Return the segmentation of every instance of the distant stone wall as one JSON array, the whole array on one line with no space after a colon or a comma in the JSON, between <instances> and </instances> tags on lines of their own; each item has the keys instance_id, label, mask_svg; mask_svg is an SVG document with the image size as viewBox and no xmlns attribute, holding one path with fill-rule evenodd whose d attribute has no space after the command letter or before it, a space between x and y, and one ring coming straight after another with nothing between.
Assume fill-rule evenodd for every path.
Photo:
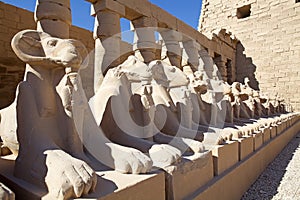
<instances>
[{"instance_id":1,"label":"distant stone wall","mask_svg":"<svg viewBox=\"0 0 300 200\"><path fill-rule=\"evenodd\" d=\"M33 13L29 11L7 4L0 2L0 108L6 107L8 105L14 100L16 86L22 79L25 68L25 64L17 58L13 51L11 47L10 42L14 35L18 32L25 29L35 29L36 25L33 18ZM92 32L86 30L78 27L72 26L70 33L71 37L75 39L81 40L90 52L94 47L94 41L92 36Z\"/></svg>"},{"instance_id":2,"label":"distant stone wall","mask_svg":"<svg viewBox=\"0 0 300 200\"><path fill-rule=\"evenodd\" d=\"M252 86L258 88L264 92L273 93L277 92L293 105L294 109L300 111L300 4L295 0L202 0L202 10L199 25L199 31L209 38L216 29L225 29L233 33L240 41L237 47L236 68L237 81L242 81L245 76L250 76Z\"/></svg>"}]
</instances>

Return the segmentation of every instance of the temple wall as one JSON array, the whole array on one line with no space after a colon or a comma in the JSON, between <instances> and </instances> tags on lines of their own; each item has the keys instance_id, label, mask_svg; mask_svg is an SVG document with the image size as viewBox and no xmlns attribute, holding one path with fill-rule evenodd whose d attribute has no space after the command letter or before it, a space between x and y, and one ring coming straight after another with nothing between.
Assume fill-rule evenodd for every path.
<instances>
[{"instance_id":1,"label":"temple wall","mask_svg":"<svg viewBox=\"0 0 300 200\"><path fill-rule=\"evenodd\" d=\"M17 84L22 80L25 68L25 64L17 58L13 51L11 47L10 42L14 35L18 32L25 29L36 29L36 24L34 21L32 12L7 4L0 2L0 66L0 108L6 107L8 105L14 100L15 92ZM81 41L88 49L90 52L94 47L94 41L92 37L92 32L72 25L70 33L71 38L77 39Z\"/></svg>"},{"instance_id":2,"label":"temple wall","mask_svg":"<svg viewBox=\"0 0 300 200\"><path fill-rule=\"evenodd\" d=\"M300 3L294 0L245 0L241 1L235 0L203 0L201 15L199 23L199 31L208 37L211 37L212 33L219 29L226 29L234 34L240 42L237 46L236 68L238 81L243 81L244 77L250 76L251 86L264 92L273 93L277 92L290 102L295 110L300 110L300 63L299 59L300 55Z\"/></svg>"}]
</instances>

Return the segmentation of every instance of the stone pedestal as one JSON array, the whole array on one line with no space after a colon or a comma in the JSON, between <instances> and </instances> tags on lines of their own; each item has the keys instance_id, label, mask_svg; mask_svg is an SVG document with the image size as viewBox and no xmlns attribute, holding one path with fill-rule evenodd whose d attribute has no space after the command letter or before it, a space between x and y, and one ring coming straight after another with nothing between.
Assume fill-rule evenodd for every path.
<instances>
[{"instance_id":1,"label":"stone pedestal","mask_svg":"<svg viewBox=\"0 0 300 200\"><path fill-rule=\"evenodd\" d=\"M266 128L262 130L263 138L263 143L267 143L271 138L271 135L270 128Z\"/></svg>"},{"instance_id":2,"label":"stone pedestal","mask_svg":"<svg viewBox=\"0 0 300 200\"><path fill-rule=\"evenodd\" d=\"M263 135L261 131L254 131L253 135L252 136L254 141L254 145L253 146L255 152L257 150L262 146L263 142Z\"/></svg>"},{"instance_id":3,"label":"stone pedestal","mask_svg":"<svg viewBox=\"0 0 300 200\"><path fill-rule=\"evenodd\" d=\"M167 195L166 199L170 200L175 199L183 199L204 185L213 178L214 174L213 173L213 162L212 153L210 150L209 152L198 154L191 156L184 156L182 162L176 165L170 166L165 168L166 174L166 187ZM151 198L154 199L156 198Z\"/></svg>"},{"instance_id":4,"label":"stone pedestal","mask_svg":"<svg viewBox=\"0 0 300 200\"><path fill-rule=\"evenodd\" d=\"M97 172L97 175L99 175L97 187L95 192L93 193L78 199L103 200L121 200L125 199L136 200L140 200L165 199L165 176L162 171L158 171L151 174L146 174L142 175L140 174L136 175L130 174L122 174L115 171L105 171L103 172Z\"/></svg>"},{"instance_id":5,"label":"stone pedestal","mask_svg":"<svg viewBox=\"0 0 300 200\"><path fill-rule=\"evenodd\" d=\"M235 141L230 141L223 145L218 145L214 147L212 151L214 167L214 174L215 176L219 175L231 167L239 161L239 143Z\"/></svg>"},{"instance_id":6,"label":"stone pedestal","mask_svg":"<svg viewBox=\"0 0 300 200\"><path fill-rule=\"evenodd\" d=\"M187 199L202 200L228 199L229 200L236 199L240 199L242 196L255 181L268 165L282 150L295 135L297 134L300 127L300 123L295 124L283 133L273 139L261 148L256 151L247 158L240 162L236 165L231 170L227 171L221 176L217 176L204 187L199 189L198 191L190 195Z\"/></svg>"},{"instance_id":7,"label":"stone pedestal","mask_svg":"<svg viewBox=\"0 0 300 200\"><path fill-rule=\"evenodd\" d=\"M280 123L277 123L277 128L276 126L277 131L277 135L281 134L284 130L284 127L282 122L278 122Z\"/></svg>"},{"instance_id":8,"label":"stone pedestal","mask_svg":"<svg viewBox=\"0 0 300 200\"><path fill-rule=\"evenodd\" d=\"M237 139L239 146L239 161L243 160L244 159L253 152L254 148L253 149L254 142L253 138L248 136L245 136L239 139Z\"/></svg>"},{"instance_id":9,"label":"stone pedestal","mask_svg":"<svg viewBox=\"0 0 300 200\"><path fill-rule=\"evenodd\" d=\"M270 129L271 138L275 138L277 134L276 129L276 127L272 126L268 129Z\"/></svg>"},{"instance_id":10,"label":"stone pedestal","mask_svg":"<svg viewBox=\"0 0 300 200\"><path fill-rule=\"evenodd\" d=\"M288 121L286 118L283 122L283 126L284 130L288 128L289 128Z\"/></svg>"},{"instance_id":11,"label":"stone pedestal","mask_svg":"<svg viewBox=\"0 0 300 200\"><path fill-rule=\"evenodd\" d=\"M101 171L97 171L98 178L97 185L95 192L78 199L100 200L106 200L110 199L117 200L125 199L138 200L144 199L148 200L157 199L165 199L165 176L163 172L159 170L148 174L140 174L136 175L132 174L122 174L118 172L110 170L105 170ZM15 193L17 198L24 199L30 199L32 200L39 199L47 194L47 191L30 184L13 176L14 162L13 158L9 160L0 158L0 177L1 181L9 187L12 188Z\"/></svg>"}]
</instances>

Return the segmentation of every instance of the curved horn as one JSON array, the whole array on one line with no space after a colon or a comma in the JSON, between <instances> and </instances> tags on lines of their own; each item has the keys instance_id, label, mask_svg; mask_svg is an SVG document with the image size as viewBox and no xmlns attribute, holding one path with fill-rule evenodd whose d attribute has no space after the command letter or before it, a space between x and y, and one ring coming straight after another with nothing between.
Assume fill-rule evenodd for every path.
<instances>
[{"instance_id":1,"label":"curved horn","mask_svg":"<svg viewBox=\"0 0 300 200\"><path fill-rule=\"evenodd\" d=\"M11 42L11 45L13 50L18 57L24 62L30 64L32 64L40 62L46 60L45 54L42 47L41 42L41 37L50 37L50 35L34 30L25 30L16 34L13 38Z\"/></svg>"}]
</instances>

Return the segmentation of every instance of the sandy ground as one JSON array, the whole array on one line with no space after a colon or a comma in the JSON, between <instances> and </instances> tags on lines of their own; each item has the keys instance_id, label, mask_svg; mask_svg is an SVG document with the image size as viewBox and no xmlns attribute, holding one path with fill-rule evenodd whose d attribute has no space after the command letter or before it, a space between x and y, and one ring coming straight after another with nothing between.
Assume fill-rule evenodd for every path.
<instances>
[{"instance_id":1,"label":"sandy ground","mask_svg":"<svg viewBox=\"0 0 300 200\"><path fill-rule=\"evenodd\" d=\"M266 169L244 195L241 200L300 200L300 131L296 136L283 150L276 158Z\"/></svg>"}]
</instances>

